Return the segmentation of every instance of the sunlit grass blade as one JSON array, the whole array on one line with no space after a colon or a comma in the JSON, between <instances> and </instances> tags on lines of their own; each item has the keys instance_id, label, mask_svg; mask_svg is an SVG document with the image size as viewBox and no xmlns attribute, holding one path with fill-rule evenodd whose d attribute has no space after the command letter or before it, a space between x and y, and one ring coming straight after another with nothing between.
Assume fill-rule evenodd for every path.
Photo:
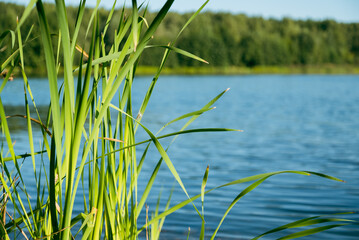
<instances>
[{"instance_id":1,"label":"sunlit grass blade","mask_svg":"<svg viewBox=\"0 0 359 240\"><path fill-rule=\"evenodd\" d=\"M156 165L148 181L144 191L143 192L140 200L138 206L137 216L138 218L140 214L150 192L150 190L151 190L157 175L162 163L163 159L162 157ZM147 149L149 146L148 144Z\"/></svg>"},{"instance_id":2,"label":"sunlit grass blade","mask_svg":"<svg viewBox=\"0 0 359 240\"><path fill-rule=\"evenodd\" d=\"M170 53L170 49L166 48L166 50L163 56L160 64L148 90L147 91L145 96L141 104L141 106L139 112L139 116L138 120L141 121L143 115L147 107L147 105L152 94L154 88L165 64L167 60ZM177 35L176 39L169 45L173 47L173 45L184 30L190 23L198 14L204 7L208 2L207 0L201 7L201 8L196 11L186 23L181 30ZM138 126L137 124L135 132Z\"/></svg>"},{"instance_id":3,"label":"sunlit grass blade","mask_svg":"<svg viewBox=\"0 0 359 240\"><path fill-rule=\"evenodd\" d=\"M31 124L32 120L31 122L30 110L27 97L27 86L26 88L27 82L27 77L24 71L24 65L23 58L21 57L21 71L23 76L24 82L24 91L26 114L27 123L28 135L29 145L30 149L33 168L35 179L36 182L38 179L36 168L35 157L34 153L35 153L34 147L33 136L33 132ZM23 188L23 192L25 193L29 206L31 213L31 215L33 222L36 222L34 212L33 214L33 209L32 209L29 195L26 189L26 185L24 183ZM22 56L23 56L22 42L21 38L20 29L18 31L18 39L20 52L20 56ZM34 226L35 235L39 236L38 230L36 224L32 225ZM21 173L20 176L21 178Z\"/></svg>"},{"instance_id":4,"label":"sunlit grass blade","mask_svg":"<svg viewBox=\"0 0 359 240\"><path fill-rule=\"evenodd\" d=\"M85 36L87 37L91 28L93 21L97 13L98 8L101 1L102 0L96 0L96 4L94 8L93 9L90 19L89 19L87 27Z\"/></svg>"},{"instance_id":5,"label":"sunlit grass blade","mask_svg":"<svg viewBox=\"0 0 359 240\"><path fill-rule=\"evenodd\" d=\"M105 27L103 31L103 35L106 35L106 33L110 24L112 18L114 13L117 1L118 0L114 0L112 6L112 7L108 15L108 17L106 21Z\"/></svg>"},{"instance_id":6,"label":"sunlit grass blade","mask_svg":"<svg viewBox=\"0 0 359 240\"><path fill-rule=\"evenodd\" d=\"M192 133L209 132L242 132L242 130L235 129L219 128L201 128L197 129L194 129L184 130L163 135L155 137L158 139L161 139L170 137L174 136L176 137L180 135ZM140 145L147 143L152 141L152 139L148 139L143 141L135 143L134 144L123 147L120 148L105 154L105 156L107 156L116 152L119 152L126 149ZM171 141L173 142L175 139L175 138Z\"/></svg>"},{"instance_id":7,"label":"sunlit grass blade","mask_svg":"<svg viewBox=\"0 0 359 240\"><path fill-rule=\"evenodd\" d=\"M138 30L137 32L138 26L138 15L137 2L136 0L132 0L132 26L134 30L133 32L132 30L133 36L133 41L134 51L136 51L138 42Z\"/></svg>"},{"instance_id":8,"label":"sunlit grass blade","mask_svg":"<svg viewBox=\"0 0 359 240\"><path fill-rule=\"evenodd\" d=\"M278 240L285 240L297 238L306 236L311 235L334 228L348 225L347 223L343 223L341 224L336 224L319 227L306 230L301 231L296 233L290 234L284 237L279 238Z\"/></svg>"},{"instance_id":9,"label":"sunlit grass blade","mask_svg":"<svg viewBox=\"0 0 359 240\"><path fill-rule=\"evenodd\" d=\"M20 19L16 29L15 32L19 29L26 20L27 18L30 14L32 10L32 9L36 3L38 1L36 0L30 0L23 13L21 18Z\"/></svg>"},{"instance_id":10,"label":"sunlit grass blade","mask_svg":"<svg viewBox=\"0 0 359 240\"><path fill-rule=\"evenodd\" d=\"M347 219L339 218L335 218L323 216L313 216L315 217L311 217L303 219L298 220L281 226L273 229L262 234L252 239L252 240L256 240L266 235L281 231L292 228L296 228L308 226L325 223L332 222L354 222L356 221ZM352 214L352 212L350 213L341 213L344 214ZM333 215L337 215L339 214L335 214Z\"/></svg>"},{"instance_id":11,"label":"sunlit grass blade","mask_svg":"<svg viewBox=\"0 0 359 240\"><path fill-rule=\"evenodd\" d=\"M57 72L49 29L42 2L39 0L36 4L41 32L42 41L43 43L46 63L47 73L49 83L52 118L53 124L52 123L53 135L51 142L50 165L50 177L49 181L50 183L49 188L51 220L52 226L54 233L59 231L57 219L56 201L55 178L56 175L55 170L56 168L58 176L62 177L61 169L59 160L62 159L62 152L61 141L63 132L61 126L60 104L58 91L57 86ZM55 239L59 239L59 235L55 235ZM59 189L61 190L61 180ZM59 197L61 198L61 192Z\"/></svg>"},{"instance_id":12,"label":"sunlit grass blade","mask_svg":"<svg viewBox=\"0 0 359 240\"><path fill-rule=\"evenodd\" d=\"M172 43L175 43L178 39L179 37L182 33L195 18L203 9L208 3L210 1L208 0L207 1L203 3L199 9L191 16L183 26L177 35L174 42Z\"/></svg>"},{"instance_id":13,"label":"sunlit grass blade","mask_svg":"<svg viewBox=\"0 0 359 240\"><path fill-rule=\"evenodd\" d=\"M3 186L10 199L14 206L15 210L20 214L23 219L24 223L28 229L31 235L33 236L34 231L31 224L30 219L28 214L26 214L25 208L22 200L18 191L16 187L11 191L4 178L0 173L0 179ZM20 180L22 185L25 186L23 178L21 172L21 168L16 160L15 150L12 142L9 128L5 114L5 112L0 96L0 111L1 127L6 140L7 145L17 173L17 175ZM11 173L7 169L5 165L4 167L7 178L13 182L12 184L14 184L15 179L12 178ZM18 203L14 202L17 200ZM26 194L26 189L25 192Z\"/></svg>"},{"instance_id":14,"label":"sunlit grass blade","mask_svg":"<svg viewBox=\"0 0 359 240\"><path fill-rule=\"evenodd\" d=\"M234 199L225 212L221 220L216 229L211 237L211 240L214 239L221 225L228 214L229 212L233 207L241 198L247 194L252 191L262 183L268 178L273 175L269 175L258 180L249 186L245 189Z\"/></svg>"},{"instance_id":15,"label":"sunlit grass blade","mask_svg":"<svg viewBox=\"0 0 359 240\"><path fill-rule=\"evenodd\" d=\"M83 17L85 9L85 0L80 0L78 9L76 18L75 29L72 36L71 50L72 52L72 59L73 59L75 52L77 39L80 29L82 22ZM61 36L60 37L61 39Z\"/></svg>"},{"instance_id":16,"label":"sunlit grass blade","mask_svg":"<svg viewBox=\"0 0 359 240\"><path fill-rule=\"evenodd\" d=\"M157 135L165 128L171 124L181 120L189 117L196 116L203 114L203 113L208 111L211 110L215 109L214 106L213 108L203 109L189 113L183 115L167 123L163 126L161 128L156 134Z\"/></svg>"},{"instance_id":17,"label":"sunlit grass blade","mask_svg":"<svg viewBox=\"0 0 359 240\"><path fill-rule=\"evenodd\" d=\"M208 64L209 63L205 60L193 54L186 51L172 46L164 45L149 45L145 48L163 48L171 50L177 53L192 59Z\"/></svg>"},{"instance_id":18,"label":"sunlit grass blade","mask_svg":"<svg viewBox=\"0 0 359 240\"><path fill-rule=\"evenodd\" d=\"M276 175L288 173L303 175L310 176L309 172L303 171L285 170L287 171L280 171L260 174L247 177L235 180L226 184L223 184L214 188L208 190L203 194L207 194L217 189L230 186L249 182L256 181L254 185L251 186L255 188L259 184L260 184L262 179L263 180ZM190 198L192 199L188 199L174 206L158 215L157 218L161 218L169 215L182 208L188 204L201 197L201 193L197 195ZM318 175L314 172L311 174L316 175L321 177L328 178L334 180L336 180L336 178L327 175L323 176ZM145 225L143 227L139 229L138 234L144 229L145 229ZM243 192L239 195L246 193L249 193L247 192ZM247 191L251 189L249 186ZM151 220L148 224L151 224Z\"/></svg>"},{"instance_id":19,"label":"sunlit grass blade","mask_svg":"<svg viewBox=\"0 0 359 240\"><path fill-rule=\"evenodd\" d=\"M170 194L167 200L166 207L165 205L164 211L168 210L171 202L171 200L173 193L173 187L172 190L171 189ZM158 233L157 236L159 240L159 236L164 224L164 222L166 218L165 217L161 219L159 225Z\"/></svg>"},{"instance_id":20,"label":"sunlit grass blade","mask_svg":"<svg viewBox=\"0 0 359 240\"><path fill-rule=\"evenodd\" d=\"M189 196L185 187L177 171L169 157L164 149L158 140L152 132L134 118L130 116L119 108L115 109L117 110L123 114L131 118L141 126L151 138L152 141L156 147L158 151L161 155L172 174L175 178L188 198L189 200L190 198L190 196ZM203 218L202 217L196 206L192 203L193 206L196 211L201 218Z\"/></svg>"},{"instance_id":21,"label":"sunlit grass blade","mask_svg":"<svg viewBox=\"0 0 359 240\"><path fill-rule=\"evenodd\" d=\"M205 187L207 183L208 178L209 166L207 166L202 182L201 189L201 197L202 213L203 219L204 217L204 201ZM200 240L203 240L205 235L205 220L202 220L201 230L200 235Z\"/></svg>"},{"instance_id":22,"label":"sunlit grass blade","mask_svg":"<svg viewBox=\"0 0 359 240\"><path fill-rule=\"evenodd\" d=\"M19 60L17 58L20 52L20 51L19 47L18 49L14 50L11 54L6 60L1 63L0 69L0 73L10 64L10 70L12 73L13 68L15 67L14 63L16 63L17 64ZM29 39L31 33L33 29L33 24L32 26L28 32L27 36L25 39L25 43L22 45L24 46L28 43L36 39L38 37L32 38L34 39ZM16 32L10 30L12 38L14 38L15 40L11 39L13 40L15 44L16 37ZM6 85L7 80L5 81L4 81L0 89L2 90L2 89L5 83ZM20 44L22 44L21 42Z\"/></svg>"},{"instance_id":23,"label":"sunlit grass blade","mask_svg":"<svg viewBox=\"0 0 359 240\"><path fill-rule=\"evenodd\" d=\"M206 104L201 110L197 111L187 114L181 116L173 120L166 124L158 131L156 135L160 132L167 126L175 122L183 119L189 117L191 117L184 125L181 129L181 131L176 133L183 133L186 128L195 120L197 119L199 115L208 110L210 110L210 108L224 93L228 91L228 89L218 95ZM138 214L140 213L148 196L153 184L158 172L163 160L163 158L161 158L154 169L150 178L143 193L140 201L138 207L139 209ZM179 135L172 135L176 136L171 142L169 146L167 147L166 151L168 150L170 146L175 140L175 138ZM171 136L173 136L170 134L167 136L166 135L157 137L158 139ZM229 129L221 129L224 131L232 131ZM191 133L193 131L189 130L185 132L187 133ZM139 118L141 117L137 117L137 121ZM150 88L153 86L152 83ZM148 145L146 149L150 146ZM146 97L148 94L147 92Z\"/></svg>"}]
</instances>

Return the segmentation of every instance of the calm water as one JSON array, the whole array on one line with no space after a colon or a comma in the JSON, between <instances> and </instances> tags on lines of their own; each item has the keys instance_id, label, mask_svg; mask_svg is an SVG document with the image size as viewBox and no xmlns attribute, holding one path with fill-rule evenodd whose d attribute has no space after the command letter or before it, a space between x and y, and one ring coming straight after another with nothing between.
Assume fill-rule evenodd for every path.
<instances>
[{"instance_id":1,"label":"calm water","mask_svg":"<svg viewBox=\"0 0 359 240\"><path fill-rule=\"evenodd\" d=\"M321 172L344 179L346 183L335 182L312 176L303 176L286 174L273 177L239 201L231 211L216 236L221 239L248 239L275 227L305 217L351 211L359 212L359 76L314 76L306 75L288 76L262 75L257 76L161 76L142 122L155 132L165 123L185 113L200 109L211 99L226 88L232 88L215 105L216 109L203 115L195 121L191 127L222 127L242 129L244 133L203 133L180 136L168 153L171 158L188 190L191 195L200 193L202 179L206 166L210 166L207 189L240 178L260 173L282 170L305 170ZM166 218L161 239L186 239L188 227L191 227L190 238L198 239L201 221L191 205ZM205 215L208 237L212 234L229 204L246 185L238 185L215 191L205 197ZM155 209L158 193L162 190L162 202L164 206L171 188L175 185L172 205L186 199L185 195L177 185L168 169L163 165L148 203L150 211ZM9 115L23 113L23 89L21 80L8 83L1 96ZM359 227L343 227L318 234L306 239L359 239ZM35 101L40 105L48 102L47 83L44 79L31 79L30 84L36 94ZM148 76L136 79L133 93L135 112L151 80ZM17 142L18 151L27 151L26 138L26 129L15 123L12 131ZM151 149L151 153L143 168L141 179L145 182L150 176L159 157L155 149ZM169 127L168 131L177 131L185 122ZM148 139L146 135L140 132L137 140ZM359 220L359 213L349 217ZM273 235L266 239L273 239L282 235ZM26 175L29 179L33 178L31 171ZM81 207L81 198L77 204ZM169 141L162 141L164 146ZM199 208L201 203L195 202Z\"/></svg>"}]
</instances>

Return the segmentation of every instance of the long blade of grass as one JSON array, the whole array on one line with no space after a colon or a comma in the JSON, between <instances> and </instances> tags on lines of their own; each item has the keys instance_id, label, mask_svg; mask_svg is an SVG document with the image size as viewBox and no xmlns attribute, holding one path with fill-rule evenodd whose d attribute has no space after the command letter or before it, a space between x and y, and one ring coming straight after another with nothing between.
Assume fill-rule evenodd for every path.
<instances>
[{"instance_id":1,"label":"long blade of grass","mask_svg":"<svg viewBox=\"0 0 359 240\"><path fill-rule=\"evenodd\" d=\"M349 225L348 223L345 223L341 224L336 224L319 227L306 230L301 231L296 233L290 234L284 237L279 238L278 240L285 240L297 238L311 235L334 228L343 226L348 225Z\"/></svg>"},{"instance_id":2,"label":"long blade of grass","mask_svg":"<svg viewBox=\"0 0 359 240\"><path fill-rule=\"evenodd\" d=\"M304 171L285 170L287 171L281 171L266 173L251 176L239 179L226 184L221 185L211 189L205 191L205 195L217 189L233 185L235 185L248 182L255 181L266 178L281 174L289 173L309 176L312 175L305 171ZM201 194L197 194L199 195L194 196L190 199L188 199L180 203L179 203L166 211L163 212L149 222L147 223L150 224L154 221L173 213L174 212L182 208L188 204L201 197ZM319 174L314 172L310 172L314 175L337 181L343 181L339 179L331 176L326 175L322 176ZM139 234L141 231L145 229L145 226L144 226L138 230L137 234Z\"/></svg>"},{"instance_id":3,"label":"long blade of grass","mask_svg":"<svg viewBox=\"0 0 359 240\"><path fill-rule=\"evenodd\" d=\"M16 39L15 32L11 30L7 30L3 32L0 36L0 49L4 40L7 36L9 34L10 34L11 40L11 47L14 48Z\"/></svg>"},{"instance_id":4,"label":"long blade of grass","mask_svg":"<svg viewBox=\"0 0 359 240\"><path fill-rule=\"evenodd\" d=\"M59 165L59 160L56 164L56 159L62 159L61 140L62 137L61 120L59 98L57 87L57 73L51 39L49 29L42 2L41 0L38 0L36 4L38 15L41 32L41 35L44 48L48 80L49 81L51 106L53 126L53 135L51 143L50 164L50 187L49 191L50 199L50 205L51 219L52 227L55 232L59 231L57 220L55 182L55 165L58 164L57 170L60 177L62 176ZM55 235L55 239L59 239L59 235ZM60 183L60 190L61 188L61 181ZM60 196L61 199L61 193Z\"/></svg>"},{"instance_id":5,"label":"long blade of grass","mask_svg":"<svg viewBox=\"0 0 359 240\"><path fill-rule=\"evenodd\" d=\"M208 3L210 1L208 0L203 4L202 5L187 21L177 35L174 42L173 42L174 44L182 33L194 19L203 9Z\"/></svg>"},{"instance_id":6,"label":"long blade of grass","mask_svg":"<svg viewBox=\"0 0 359 240\"><path fill-rule=\"evenodd\" d=\"M202 182L201 189L201 197L202 211L202 215L204 218L204 201L205 187L207 183L208 178L209 166L207 166ZM203 240L205 235L205 222L203 219L202 222L200 236L200 240Z\"/></svg>"},{"instance_id":7,"label":"long blade of grass","mask_svg":"<svg viewBox=\"0 0 359 240\"><path fill-rule=\"evenodd\" d=\"M245 189L234 199L225 212L221 220L216 229L211 237L211 240L213 240L215 237L221 225L228 214L229 212L233 207L241 198L247 194L252 191L267 179L272 175L269 175L258 180L249 186Z\"/></svg>"},{"instance_id":8,"label":"long blade of grass","mask_svg":"<svg viewBox=\"0 0 359 240\"><path fill-rule=\"evenodd\" d=\"M111 20L113 16L114 10L115 12L115 8L117 1L118 0L114 0L113 3L112 7L108 15L108 17L106 21L105 27L103 31L103 35L106 35L107 30L110 24Z\"/></svg>"},{"instance_id":9,"label":"long blade of grass","mask_svg":"<svg viewBox=\"0 0 359 240\"><path fill-rule=\"evenodd\" d=\"M173 120L166 124L158 131L156 135L160 132L167 126L175 122L183 119L189 117L191 117L185 125L181 128L181 132L183 132L194 120L198 118L199 115L206 111L212 109L210 108L226 91L227 93L228 89L222 92L206 104L201 110L186 114ZM140 201L138 205L138 210L139 208L138 215L139 215L142 210L143 207L151 189L160 167L163 159L161 158L158 162L149 180L143 193ZM168 150L170 146L175 140L175 137L171 142L171 144L167 147L166 151ZM161 137L156 137L159 139L163 137L164 136L159 136ZM149 97L147 92L147 94L145 95ZM137 119L138 119L142 117L137 117ZM190 134L190 131L186 132ZM146 149L150 146L148 145Z\"/></svg>"},{"instance_id":10,"label":"long blade of grass","mask_svg":"<svg viewBox=\"0 0 359 240\"><path fill-rule=\"evenodd\" d=\"M36 167L35 162L33 138L31 122L30 110L27 98L27 90L26 92L27 86L27 77L24 70L24 66L23 49L20 28L17 28L18 37L18 41L20 53L21 67L21 71L23 76L24 82L24 89L25 105L27 120L28 136L31 155L33 165L35 180L37 180ZM31 206L30 198L26 189L26 185L24 184L23 184L23 192L25 193L28 203L30 209L31 215L33 222L36 222L32 207ZM37 230L37 226L38 225L34 224L34 229L36 235ZM22 181L22 179L21 174L19 172L19 175Z\"/></svg>"},{"instance_id":11,"label":"long blade of grass","mask_svg":"<svg viewBox=\"0 0 359 240\"><path fill-rule=\"evenodd\" d=\"M15 32L18 31L18 30L26 20L27 18L30 14L32 10L32 9L37 1L38 0L31 0L26 7L22 15L21 19L20 19L15 31Z\"/></svg>"},{"instance_id":12,"label":"long blade of grass","mask_svg":"<svg viewBox=\"0 0 359 240\"><path fill-rule=\"evenodd\" d=\"M129 115L125 112L118 108L115 109L132 119L142 127L150 137L156 147L158 151L161 155L172 174L175 178L188 198L189 200L190 198L190 197L177 171L169 157L164 149L158 140L153 133L138 121L136 119ZM201 218L203 218L202 217L196 206L192 203L193 206L196 211Z\"/></svg>"},{"instance_id":13,"label":"long blade of grass","mask_svg":"<svg viewBox=\"0 0 359 240\"><path fill-rule=\"evenodd\" d=\"M72 54L72 59L73 59L76 47L77 38L79 33L83 17L85 9L85 0L80 0L77 14L76 18L75 29L73 33L72 40L71 48Z\"/></svg>"},{"instance_id":14,"label":"long blade of grass","mask_svg":"<svg viewBox=\"0 0 359 240\"><path fill-rule=\"evenodd\" d=\"M242 130L235 129L219 128L203 128L199 129L194 129L184 130L167 134L156 137L157 139L161 139L169 137L174 136L176 137L180 135L192 133L209 132L228 132L226 131L235 132L242 132ZM152 139L148 139L140 142L135 143L131 145L126 146L104 154L104 156L109 156L109 155L114 153L117 152L140 145L147 143L152 141ZM102 155L99 156L102 157Z\"/></svg>"},{"instance_id":15,"label":"long blade of grass","mask_svg":"<svg viewBox=\"0 0 359 240\"><path fill-rule=\"evenodd\" d=\"M181 49L174 47L170 45L149 45L145 47L148 48L163 48L171 50L177 53L192 59L208 64L209 63L205 60L193 54Z\"/></svg>"},{"instance_id":16,"label":"long blade of grass","mask_svg":"<svg viewBox=\"0 0 359 240\"><path fill-rule=\"evenodd\" d=\"M92 25L94 19L97 13L98 8L101 1L102 0L97 0L96 3L95 7L94 7L89 21L88 24L85 36L87 37Z\"/></svg>"},{"instance_id":17,"label":"long blade of grass","mask_svg":"<svg viewBox=\"0 0 359 240\"><path fill-rule=\"evenodd\" d=\"M33 235L33 229L28 214L26 214L25 208L22 200L17 190L17 188L13 188L13 193L11 192L9 187L7 185L2 175L0 173L0 178L2 183L5 188L6 192L11 200L14 206L14 209L20 214L24 221L24 223L29 230L30 234ZM20 167L16 160L14 147L11 139L11 135L10 132L5 115L5 111L0 96L0 116L2 129L5 136L6 142L11 156L16 169L16 171L20 179L23 186L25 185L24 183L23 176L22 178ZM7 175L8 179L12 179L11 175L5 167L5 171ZM17 198L18 204L15 201L15 197Z\"/></svg>"},{"instance_id":18,"label":"long blade of grass","mask_svg":"<svg viewBox=\"0 0 359 240\"><path fill-rule=\"evenodd\" d=\"M141 104L140 111L139 109L139 114L140 118L137 120L141 121L141 119L147 107L147 105L151 96L160 74L167 60L170 53L170 49L166 49L166 50L162 58L162 60L148 90L147 91L145 96ZM186 23L181 30L177 35L175 39L170 45L172 47L178 38L184 30L199 13L204 7L208 2L210 0L207 0L201 7L201 8L196 11ZM136 131L138 126L137 124L135 131Z\"/></svg>"},{"instance_id":19,"label":"long blade of grass","mask_svg":"<svg viewBox=\"0 0 359 240\"><path fill-rule=\"evenodd\" d=\"M137 2L136 0L132 0L132 26L134 30L133 32L132 30L133 36L133 41L134 51L136 51L138 42L138 33L137 28L138 30L138 15Z\"/></svg>"},{"instance_id":20,"label":"long blade of grass","mask_svg":"<svg viewBox=\"0 0 359 240\"><path fill-rule=\"evenodd\" d=\"M189 113L183 115L167 123L163 126L161 128L156 134L157 135L165 128L171 124L173 123L189 117L200 115L207 111L215 109L215 107L212 108L204 109L203 109Z\"/></svg>"},{"instance_id":21,"label":"long blade of grass","mask_svg":"<svg viewBox=\"0 0 359 240\"><path fill-rule=\"evenodd\" d=\"M303 219L298 220L281 226L273 229L262 234L252 239L252 240L256 240L266 235L277 232L282 231L286 229L303 227L322 223L333 222L338 222L342 221L347 222L347 221L352 222L356 222L353 220L338 218L329 218L321 216L313 216L315 217L311 217ZM339 213L342 214L352 214L350 213Z\"/></svg>"}]
</instances>

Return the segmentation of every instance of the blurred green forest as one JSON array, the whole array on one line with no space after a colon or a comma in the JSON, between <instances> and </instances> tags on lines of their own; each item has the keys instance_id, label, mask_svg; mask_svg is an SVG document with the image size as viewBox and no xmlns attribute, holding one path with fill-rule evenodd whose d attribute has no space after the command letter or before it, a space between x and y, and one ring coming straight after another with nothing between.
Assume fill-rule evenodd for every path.
<instances>
[{"instance_id":1,"label":"blurred green forest","mask_svg":"<svg viewBox=\"0 0 359 240\"><path fill-rule=\"evenodd\" d=\"M287 18L281 20L271 19L264 19L260 17L250 17L240 14L204 12L195 19L183 33L177 42L175 46L197 55L209 62L211 67L242 67L277 66L308 66L337 65L354 66L359 63L359 23L339 23L332 20L319 21L307 20L294 20ZM38 33L39 29L37 16L34 11L22 27L23 38L27 36L27 31L34 25L33 31L31 35L32 40L25 48L25 66L40 74L44 72L44 55ZM173 12L168 14L163 23L153 37L152 43L165 45L172 41L191 14L181 14ZM10 29L14 30L16 26L16 18L22 14L25 6L0 2L0 34L6 30ZM166 66L170 68L196 68L204 64L177 54L171 54ZM151 48L145 50L140 61L141 66L156 66L160 63L164 49ZM115 15L104 38L106 43L112 43L120 19L121 9L115 11ZM57 21L55 7L51 4L45 4L45 10L48 16L50 29L56 29ZM77 7L68 7L68 20L71 32L76 24ZM0 58L2 63L11 52L10 38L7 38L9 48L0 48ZM109 10L99 9L99 15L101 24L100 29L104 29ZM82 39L82 46L86 51L86 29L84 26L80 33L79 39ZM90 19L92 9L87 9L83 19ZM147 13L146 18L149 23L154 16L154 13ZM52 31L55 47L57 43L57 32Z\"/></svg>"}]
</instances>

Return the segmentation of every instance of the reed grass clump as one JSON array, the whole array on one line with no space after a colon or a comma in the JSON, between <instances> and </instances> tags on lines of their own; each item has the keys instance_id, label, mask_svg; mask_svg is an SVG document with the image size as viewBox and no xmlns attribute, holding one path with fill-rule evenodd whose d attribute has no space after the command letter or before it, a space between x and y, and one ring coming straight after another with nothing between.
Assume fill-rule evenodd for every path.
<instances>
[{"instance_id":1,"label":"reed grass clump","mask_svg":"<svg viewBox=\"0 0 359 240\"><path fill-rule=\"evenodd\" d=\"M266 173L238 179L212 189L206 190L209 168L205 169L201 190L198 195L190 196L167 152L178 135L200 132L239 131L225 128L210 128L188 129L189 125L202 114L213 109L213 105L228 89L221 92L202 108L179 117L166 124L155 134L141 122L146 110L150 97L169 54L173 52L206 63L206 61L186 51L175 47L176 40L208 2L192 15L170 44L150 46L153 35L171 7L173 0L168 0L150 24L146 19L146 7L142 5L138 6L136 0L132 0L132 9L129 15L125 15L125 7L119 10L115 10L116 0L102 30L97 13L99 1L93 11L90 19L83 19L86 0L79 1L76 25L71 33L68 25L64 0L55 0L58 25L58 31L50 34L42 0L31 0L17 23L16 29L4 32L0 37L0 48L9 43L13 53L1 61L1 72L7 69L0 88L0 95L16 67L21 71L24 85L24 105L27 115L13 116L7 115L0 97L0 113L2 134L0 179L2 194L0 200L0 233L2 239L11 239L17 236L27 239L137 239L141 236L152 239L158 239L166 216L189 204L193 205L193 210L197 212L202 225L200 239L205 238L204 196L215 189L237 184L250 183L248 187L241 191L229 206L218 226L210 235L213 239L231 208L244 196L253 190L268 178L283 173L307 175L315 175L332 180L341 181L337 178L318 173L303 171L286 171ZM39 21L40 35L35 37L41 38L45 55L50 97L47 119L41 117L35 101L36 89L33 93L25 69L23 49L33 38L31 29L20 29L32 10L37 12ZM150 217L145 206L148 197L161 166L165 164L188 199L174 206L170 206L170 197L161 213L158 204L155 213ZM132 104L132 85L136 75L136 68L142 52L155 47L164 49L164 54L161 62L144 97L138 112L134 112ZM287 236L287 239L307 235L338 226L350 224L349 220L319 216L298 221L269 231L256 238L289 228L309 226L319 223L330 223L324 227L313 228ZM29 153L17 154L8 124L12 117L22 117L26 123L28 132ZM154 145L161 157L157 162L142 194L138 192L138 180L150 145ZM30 197L23 174L22 161L32 161L37 194ZM104 39L113 14L120 14L120 19L112 46L106 46ZM171 124L184 119L188 120L180 130L169 134L161 135L162 130ZM86 37L90 39L90 46L81 46L78 38L81 27L86 29ZM34 143L33 124L38 125L43 136L39 147ZM136 141L136 134L140 127L148 136L148 140L140 142ZM74 215L74 203L82 198L83 208L80 214ZM160 143L159 139L172 137L172 141L165 147ZM146 215L146 225L138 225L139 214ZM59 86L59 68L64 72L64 82ZM192 201L200 198L202 205L199 209ZM140 155L136 148L140 145L145 145L144 151ZM80 62L75 62L75 54L80 54Z\"/></svg>"}]
</instances>

